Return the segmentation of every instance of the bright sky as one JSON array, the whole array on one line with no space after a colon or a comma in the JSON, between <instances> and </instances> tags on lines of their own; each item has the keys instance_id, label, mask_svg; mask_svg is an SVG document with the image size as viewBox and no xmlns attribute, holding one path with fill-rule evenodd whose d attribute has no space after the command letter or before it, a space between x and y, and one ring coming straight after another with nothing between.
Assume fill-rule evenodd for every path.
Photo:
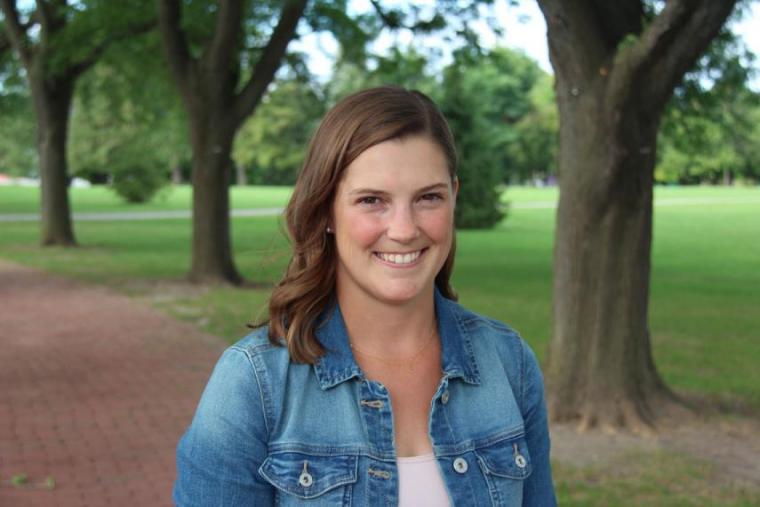
<instances>
[{"instance_id":1,"label":"bright sky","mask_svg":"<svg viewBox=\"0 0 760 507\"><path fill-rule=\"evenodd\" d=\"M531 0L523 0L516 6L509 5L508 0L495 0L493 10L493 14L504 29L503 36L497 38L487 27L485 23L481 24L481 41L487 46L499 45L521 50L536 61L546 72L553 73L549 60L546 36L546 24L537 3ZM309 68L317 75L326 78L330 73L333 56L337 49L337 44L332 36L324 34L318 37L312 36L305 37L295 46L310 54ZM742 37L748 48L760 57L760 2L752 2L750 12L742 22L736 25L735 29ZM374 46L380 49L390 46L395 40L405 43L410 39L409 33L401 32L394 36L385 34ZM351 10L355 12L366 12L372 8L368 0L352 0ZM418 41L415 43L430 46L441 45L440 39L426 43ZM760 91L760 76L756 76L753 82L753 88ZM425 0L417 3L423 5L432 5L435 0ZM399 1L390 1L383 4L392 5Z\"/></svg>"}]
</instances>

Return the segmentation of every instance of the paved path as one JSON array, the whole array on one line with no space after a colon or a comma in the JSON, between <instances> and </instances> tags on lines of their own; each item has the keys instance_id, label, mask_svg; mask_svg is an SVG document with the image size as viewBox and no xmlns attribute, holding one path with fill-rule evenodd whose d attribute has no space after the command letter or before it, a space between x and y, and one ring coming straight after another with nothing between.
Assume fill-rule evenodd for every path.
<instances>
[{"instance_id":1,"label":"paved path","mask_svg":"<svg viewBox=\"0 0 760 507\"><path fill-rule=\"evenodd\" d=\"M52 506L70 507L133 506L147 507L171 505L171 488L175 476L174 451L178 439L189 423L201 390L224 343L110 290L78 283L0 261L0 507ZM25 487L14 487L11 478L24 474L29 478ZM45 481L49 476L56 482L52 490Z\"/></svg>"}]
</instances>

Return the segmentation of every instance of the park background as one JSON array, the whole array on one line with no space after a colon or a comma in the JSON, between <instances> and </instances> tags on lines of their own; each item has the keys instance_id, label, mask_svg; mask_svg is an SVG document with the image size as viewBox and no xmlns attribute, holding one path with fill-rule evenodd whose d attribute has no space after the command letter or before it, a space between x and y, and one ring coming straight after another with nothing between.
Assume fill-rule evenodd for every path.
<instances>
[{"instance_id":1,"label":"park background","mask_svg":"<svg viewBox=\"0 0 760 507\"><path fill-rule=\"evenodd\" d=\"M313 3L296 30L302 40L288 46L252 111L236 130L223 182L230 198L229 265L215 271L196 271L193 250L193 148L188 127L187 96L192 93L176 77L177 64L168 64L152 4L116 15L106 2L79 2L43 53L53 76L88 62L72 83L66 167L73 226L70 237L40 229L40 157L30 72L7 34L0 41L0 172L9 184L0 186L0 257L116 290L233 343L246 332L246 323L263 319L269 290L282 273L290 255L278 212L286 203L311 133L331 104L352 91L378 84L397 84L425 91L439 103L457 136L465 192L457 210L457 261L453 282L464 305L518 328L545 366L552 333L553 263L561 164L558 141L561 118L556 105L557 84L547 65L514 48L503 16L519 17L521 7L501 2L497 16L485 2L469 8L425 4L416 9L403 4ZM572 424L554 425L555 439L583 442L555 459L555 480L561 505L757 505L760 501L757 464L746 466L747 453L756 447L760 396L760 310L760 106L753 53L740 32L752 33L755 3L744 2L677 86L662 114L654 168L654 214L648 320L653 357L664 382L693 405L705 440L672 448L662 443L683 434L668 421L643 436L626 428L593 428L576 437ZM279 13L278 1L242 15L247 51L240 51L240 81L251 78ZM182 19L192 57L201 58L218 14L213 2L188 1ZM34 7L19 1L22 23ZM653 17L661 13L661 2L646 3ZM29 45L46 42L39 32L29 35ZM724 438L733 431L741 438Z\"/></svg>"}]
</instances>

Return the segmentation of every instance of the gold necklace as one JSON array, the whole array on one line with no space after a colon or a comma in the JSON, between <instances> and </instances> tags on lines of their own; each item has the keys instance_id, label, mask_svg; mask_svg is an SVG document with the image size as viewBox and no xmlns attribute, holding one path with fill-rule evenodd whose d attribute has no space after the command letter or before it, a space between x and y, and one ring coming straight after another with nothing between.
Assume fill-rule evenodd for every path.
<instances>
[{"instance_id":1,"label":"gold necklace","mask_svg":"<svg viewBox=\"0 0 760 507\"><path fill-rule=\"evenodd\" d=\"M364 357L374 359L393 366L405 366L409 372L414 370L416 360L428 347L434 340L433 340L437 326L435 321L434 321L429 335L424 344L412 355L408 358L404 359L397 359L399 358L390 359L370 353L359 348L349 339L350 346L354 352Z\"/></svg>"}]
</instances>

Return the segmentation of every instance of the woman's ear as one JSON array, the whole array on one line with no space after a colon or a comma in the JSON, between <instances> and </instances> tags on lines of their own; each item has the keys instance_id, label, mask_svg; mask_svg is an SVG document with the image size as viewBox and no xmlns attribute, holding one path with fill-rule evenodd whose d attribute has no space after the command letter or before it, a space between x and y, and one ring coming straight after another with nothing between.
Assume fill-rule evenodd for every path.
<instances>
[{"instance_id":1,"label":"woman's ear","mask_svg":"<svg viewBox=\"0 0 760 507\"><path fill-rule=\"evenodd\" d=\"M452 185L452 194L455 204L458 193L459 187L459 181L457 177L456 176L453 180Z\"/></svg>"}]
</instances>

